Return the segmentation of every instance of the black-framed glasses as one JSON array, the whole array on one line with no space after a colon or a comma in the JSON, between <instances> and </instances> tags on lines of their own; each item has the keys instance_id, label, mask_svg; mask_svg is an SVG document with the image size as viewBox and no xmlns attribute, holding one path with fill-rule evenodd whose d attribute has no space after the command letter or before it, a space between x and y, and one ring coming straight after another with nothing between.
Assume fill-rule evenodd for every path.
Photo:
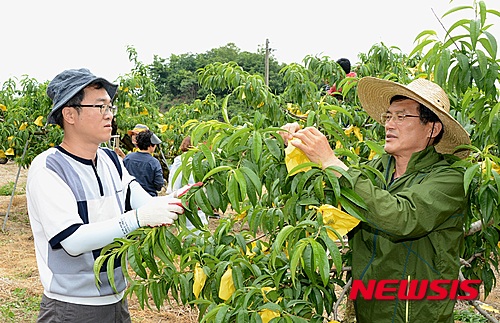
<instances>
[{"instance_id":1,"label":"black-framed glasses","mask_svg":"<svg viewBox=\"0 0 500 323\"><path fill-rule=\"evenodd\" d=\"M113 105L105 104L99 104L95 105L87 104L80 104L78 105L73 105L73 107L84 107L99 108L101 114L111 113L113 117L114 116L115 116L117 112L118 107Z\"/></svg>"},{"instance_id":2,"label":"black-framed glasses","mask_svg":"<svg viewBox=\"0 0 500 323\"><path fill-rule=\"evenodd\" d=\"M381 114L381 119L384 124L387 124L391 119L395 121L397 124L401 124L407 117L415 117L419 118L421 116L417 115L412 115L406 114L402 112L396 112L393 114L386 112L385 112Z\"/></svg>"}]
</instances>

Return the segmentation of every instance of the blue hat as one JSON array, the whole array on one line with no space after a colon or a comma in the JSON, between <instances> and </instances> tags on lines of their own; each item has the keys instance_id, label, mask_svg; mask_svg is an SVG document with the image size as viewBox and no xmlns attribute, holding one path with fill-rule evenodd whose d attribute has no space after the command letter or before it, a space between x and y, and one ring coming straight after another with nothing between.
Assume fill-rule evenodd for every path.
<instances>
[{"instance_id":1,"label":"blue hat","mask_svg":"<svg viewBox=\"0 0 500 323\"><path fill-rule=\"evenodd\" d=\"M110 83L110 82L103 78L97 77L84 67L80 69L72 69L66 70L57 75L49 84L47 90L47 95L53 100L53 107L47 118L47 122L50 124L55 124L56 122L54 115L56 111L57 111L61 108L80 91L94 81L101 81L112 100L117 92L118 85Z\"/></svg>"}]
</instances>

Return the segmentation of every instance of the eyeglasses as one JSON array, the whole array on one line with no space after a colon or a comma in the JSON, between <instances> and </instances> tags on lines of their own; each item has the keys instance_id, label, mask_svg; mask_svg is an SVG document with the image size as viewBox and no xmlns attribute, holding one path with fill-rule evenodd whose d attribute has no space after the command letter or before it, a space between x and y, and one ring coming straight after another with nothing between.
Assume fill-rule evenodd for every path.
<instances>
[{"instance_id":1,"label":"eyeglasses","mask_svg":"<svg viewBox=\"0 0 500 323\"><path fill-rule=\"evenodd\" d=\"M78 105L74 105L71 107L84 107L99 108L101 114L111 113L113 117L114 116L115 116L117 112L118 107L116 106L105 104L95 105L85 104L82 104Z\"/></svg>"},{"instance_id":2,"label":"eyeglasses","mask_svg":"<svg viewBox=\"0 0 500 323\"><path fill-rule=\"evenodd\" d=\"M381 114L381 119L386 125L392 119L397 123L395 124L400 124L408 117L421 117L418 115L412 115L406 114L402 112L396 112L393 114L386 112Z\"/></svg>"}]
</instances>

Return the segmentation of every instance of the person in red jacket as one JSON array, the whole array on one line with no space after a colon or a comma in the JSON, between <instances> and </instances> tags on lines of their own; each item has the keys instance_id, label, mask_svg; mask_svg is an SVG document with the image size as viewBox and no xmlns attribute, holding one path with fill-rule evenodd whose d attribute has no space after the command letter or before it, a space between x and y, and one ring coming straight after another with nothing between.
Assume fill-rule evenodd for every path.
<instances>
[{"instance_id":1,"label":"person in red jacket","mask_svg":"<svg viewBox=\"0 0 500 323\"><path fill-rule=\"evenodd\" d=\"M356 77L357 75L356 73L351 71L351 65L349 59L345 58L341 58L336 61L342 68L346 74L346 77ZM335 84L334 84L328 89L328 94L334 96L338 99L342 99L342 88L337 88Z\"/></svg>"}]
</instances>

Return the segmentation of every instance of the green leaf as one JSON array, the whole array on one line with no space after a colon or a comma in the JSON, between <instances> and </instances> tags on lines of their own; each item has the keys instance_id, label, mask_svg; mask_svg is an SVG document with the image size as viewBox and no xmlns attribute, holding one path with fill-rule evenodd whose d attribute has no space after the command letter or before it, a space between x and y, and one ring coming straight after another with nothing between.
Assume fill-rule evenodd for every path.
<instances>
[{"instance_id":1,"label":"green leaf","mask_svg":"<svg viewBox=\"0 0 500 323\"><path fill-rule=\"evenodd\" d=\"M244 283L245 283L242 271L240 267L238 266L233 266L232 269L232 276L234 285L236 290L241 289L242 289L245 287Z\"/></svg>"},{"instance_id":2,"label":"green leaf","mask_svg":"<svg viewBox=\"0 0 500 323\"><path fill-rule=\"evenodd\" d=\"M240 127L229 137L226 146L227 151L231 151L235 149L236 148L234 147L239 145L241 140L247 136L251 130L251 129L245 126L246 127Z\"/></svg>"},{"instance_id":3,"label":"green leaf","mask_svg":"<svg viewBox=\"0 0 500 323\"><path fill-rule=\"evenodd\" d=\"M164 299L162 291L163 287L161 283L161 282L152 281L150 285L149 284L149 289L155 305L158 310L160 310L162 305L163 305Z\"/></svg>"},{"instance_id":4,"label":"green leaf","mask_svg":"<svg viewBox=\"0 0 500 323\"><path fill-rule=\"evenodd\" d=\"M311 244L313 250L314 258L314 265L319 271L321 279L322 277L323 286L327 286L329 279L329 275L330 267L328 261L327 255L325 251L321 245L316 241L312 239Z\"/></svg>"},{"instance_id":5,"label":"green leaf","mask_svg":"<svg viewBox=\"0 0 500 323\"><path fill-rule=\"evenodd\" d=\"M259 178L252 169L251 169L247 167L243 166L238 169L246 176L247 176L250 181L255 189L256 189L259 196L262 195L262 184ZM249 186L248 184L247 187Z\"/></svg>"},{"instance_id":6,"label":"green leaf","mask_svg":"<svg viewBox=\"0 0 500 323\"><path fill-rule=\"evenodd\" d=\"M476 163L476 164L473 165L466 170L464 176L464 189L466 194L468 193L470 184L476 175L477 174L480 172L480 165Z\"/></svg>"},{"instance_id":7,"label":"green leaf","mask_svg":"<svg viewBox=\"0 0 500 323\"><path fill-rule=\"evenodd\" d=\"M492 174L494 178L496 184L497 198L497 203L500 203L500 173L499 175L496 171L492 171Z\"/></svg>"},{"instance_id":8,"label":"green leaf","mask_svg":"<svg viewBox=\"0 0 500 323\"><path fill-rule=\"evenodd\" d=\"M230 124L230 121L228 115L228 111L227 107L228 103L228 100L230 96L230 94L224 98L221 109L224 121L225 122L228 124Z\"/></svg>"},{"instance_id":9,"label":"green leaf","mask_svg":"<svg viewBox=\"0 0 500 323\"><path fill-rule=\"evenodd\" d=\"M348 199L353 203L358 206L366 210L368 207L365 202L355 191L351 189L346 187L342 187L341 190L342 196L343 196Z\"/></svg>"},{"instance_id":10,"label":"green leaf","mask_svg":"<svg viewBox=\"0 0 500 323\"><path fill-rule=\"evenodd\" d=\"M296 246L292 249L292 255L290 261L290 265L291 279L293 284L295 284L295 279L298 265L304 253L304 249L308 246L308 242L304 240L300 240Z\"/></svg>"},{"instance_id":11,"label":"green leaf","mask_svg":"<svg viewBox=\"0 0 500 323\"><path fill-rule=\"evenodd\" d=\"M143 243L141 249L140 249L142 257L145 263L147 268L149 269L152 274L156 275L160 274L158 272L158 268L155 260L152 254L151 237L151 235L154 235L155 229L154 229L149 232L149 233L147 237L143 241Z\"/></svg>"},{"instance_id":12,"label":"green leaf","mask_svg":"<svg viewBox=\"0 0 500 323\"><path fill-rule=\"evenodd\" d=\"M198 206L204 213L208 215L212 214L214 209L212 205L211 205L205 192L203 189L199 189L194 193L195 200ZM199 218L197 212L193 212L194 218L197 218L196 225L194 222L195 227L199 229L203 227L203 224Z\"/></svg>"},{"instance_id":13,"label":"green leaf","mask_svg":"<svg viewBox=\"0 0 500 323\"><path fill-rule=\"evenodd\" d=\"M166 229L163 232L167 241L167 244L169 247L175 254L180 255L182 254L182 246L179 240L178 239L170 230Z\"/></svg>"},{"instance_id":14,"label":"green leaf","mask_svg":"<svg viewBox=\"0 0 500 323\"><path fill-rule=\"evenodd\" d=\"M202 152L206 159L210 167L210 168L214 168L215 166L216 165L214 156L212 152L206 144L200 144L198 147Z\"/></svg>"},{"instance_id":15,"label":"green leaf","mask_svg":"<svg viewBox=\"0 0 500 323\"><path fill-rule=\"evenodd\" d=\"M142 264L142 258L138 249L138 248L137 244L131 244L129 250L128 254L129 256L129 263L134 272L138 274L141 278L146 279L147 277L147 273L143 265Z\"/></svg>"},{"instance_id":16,"label":"green leaf","mask_svg":"<svg viewBox=\"0 0 500 323\"><path fill-rule=\"evenodd\" d=\"M154 241L154 245L153 249L154 255L158 257L161 261L162 262L166 264L170 263L170 261L168 257L165 252L164 248L161 246L160 239L161 234L159 235L158 236L158 240Z\"/></svg>"},{"instance_id":17,"label":"green leaf","mask_svg":"<svg viewBox=\"0 0 500 323\"><path fill-rule=\"evenodd\" d=\"M223 172L232 170L232 167L230 166L219 166L209 171L203 178L202 182L204 182L209 178L215 174L220 173L218 172Z\"/></svg>"},{"instance_id":18,"label":"green leaf","mask_svg":"<svg viewBox=\"0 0 500 323\"><path fill-rule=\"evenodd\" d=\"M318 167L320 166L316 163L312 162L306 162L301 164L300 164L292 168L288 173L289 176L294 176L290 174L295 174L299 171L306 168L311 167Z\"/></svg>"},{"instance_id":19,"label":"green leaf","mask_svg":"<svg viewBox=\"0 0 500 323\"><path fill-rule=\"evenodd\" d=\"M257 130L255 130L253 134L252 149L252 153L254 162L257 163L258 163L262 153L262 147L263 143L262 141L262 137L261 133Z\"/></svg>"},{"instance_id":20,"label":"green leaf","mask_svg":"<svg viewBox=\"0 0 500 323\"><path fill-rule=\"evenodd\" d=\"M240 203L239 196L240 196L238 182L233 173L233 174L228 177L227 192L228 197L231 204L231 206L237 213L241 213Z\"/></svg>"},{"instance_id":21,"label":"green leaf","mask_svg":"<svg viewBox=\"0 0 500 323\"><path fill-rule=\"evenodd\" d=\"M268 138L267 137L264 141L269 150L269 151L274 158L278 160L280 160L282 159L283 151L281 150L276 142L276 140Z\"/></svg>"},{"instance_id":22,"label":"green leaf","mask_svg":"<svg viewBox=\"0 0 500 323\"><path fill-rule=\"evenodd\" d=\"M234 171L234 176L238 184L239 188L241 201L244 201L247 195L247 185L246 180L243 174L239 168Z\"/></svg>"},{"instance_id":23,"label":"green leaf","mask_svg":"<svg viewBox=\"0 0 500 323\"><path fill-rule=\"evenodd\" d=\"M327 228L323 227L321 230L320 236L327 247L330 253L330 257L332 258L333 262L338 274L340 275L342 271L342 256L339 249L337 245L332 241L327 232Z\"/></svg>"},{"instance_id":24,"label":"green leaf","mask_svg":"<svg viewBox=\"0 0 500 323\"><path fill-rule=\"evenodd\" d=\"M94 275L97 287L100 288L100 284L102 283L100 279L100 270L104 263L108 257L108 255L100 255L96 260L93 267Z\"/></svg>"},{"instance_id":25,"label":"green leaf","mask_svg":"<svg viewBox=\"0 0 500 323\"><path fill-rule=\"evenodd\" d=\"M295 227L291 226L292 225L288 225L286 226L285 226L281 229L272 245L272 254L276 254L281 253L281 251L285 246L285 241L290 234L295 230Z\"/></svg>"},{"instance_id":26,"label":"green leaf","mask_svg":"<svg viewBox=\"0 0 500 323\"><path fill-rule=\"evenodd\" d=\"M480 31L480 22L472 19L471 21L470 19L470 29L469 29L472 47L473 50L475 50L479 35Z\"/></svg>"},{"instance_id":27,"label":"green leaf","mask_svg":"<svg viewBox=\"0 0 500 323\"><path fill-rule=\"evenodd\" d=\"M323 176L319 176L315 178L314 183L314 191L316 196L319 200L323 200L325 195L324 196L324 192L323 185L324 185L323 180Z\"/></svg>"},{"instance_id":28,"label":"green leaf","mask_svg":"<svg viewBox=\"0 0 500 323\"><path fill-rule=\"evenodd\" d=\"M119 293L118 292L116 289L115 279L114 274L114 261L115 263L116 254L111 254L107 262L107 273L108 279L112 288L115 293Z\"/></svg>"},{"instance_id":29,"label":"green leaf","mask_svg":"<svg viewBox=\"0 0 500 323\"><path fill-rule=\"evenodd\" d=\"M305 272L307 276L311 281L314 284L316 284L316 274L315 270L314 253L312 248L310 239L305 239L298 242L301 243L307 241L308 243L305 247L301 256L301 262ZM294 259L295 253L295 249L292 249L292 259Z\"/></svg>"},{"instance_id":30,"label":"green leaf","mask_svg":"<svg viewBox=\"0 0 500 323\"><path fill-rule=\"evenodd\" d=\"M493 120L494 122L495 118L498 118L500 109L500 102L497 102L492 109L490 113L488 121L488 124L491 128L493 125Z\"/></svg>"},{"instance_id":31,"label":"green leaf","mask_svg":"<svg viewBox=\"0 0 500 323\"><path fill-rule=\"evenodd\" d=\"M301 176L299 180L295 186L295 178L293 183L292 184L292 193L296 192L300 194L302 192L306 189L305 187L309 180L310 179L321 171L318 168L314 168L304 173L296 175L296 179L299 176ZM295 171L293 170L298 168L296 166L292 171ZM309 163L305 163L301 165L308 164Z\"/></svg>"},{"instance_id":32,"label":"green leaf","mask_svg":"<svg viewBox=\"0 0 500 323\"><path fill-rule=\"evenodd\" d=\"M226 322L225 319L227 313L229 309L229 306L224 304L225 305L221 305L218 308L217 314L215 318L215 322Z\"/></svg>"},{"instance_id":33,"label":"green leaf","mask_svg":"<svg viewBox=\"0 0 500 323\"><path fill-rule=\"evenodd\" d=\"M221 196L222 192L219 192L218 188L219 186L214 182L210 181L203 187L206 189L206 193L211 205L213 206L215 210L217 210L221 208Z\"/></svg>"},{"instance_id":34,"label":"green leaf","mask_svg":"<svg viewBox=\"0 0 500 323\"><path fill-rule=\"evenodd\" d=\"M192 286L189 279L188 280L188 276L184 275L179 275L180 290L181 300L183 304L187 304L193 295L192 290ZM191 274L189 277L192 278Z\"/></svg>"}]
</instances>

